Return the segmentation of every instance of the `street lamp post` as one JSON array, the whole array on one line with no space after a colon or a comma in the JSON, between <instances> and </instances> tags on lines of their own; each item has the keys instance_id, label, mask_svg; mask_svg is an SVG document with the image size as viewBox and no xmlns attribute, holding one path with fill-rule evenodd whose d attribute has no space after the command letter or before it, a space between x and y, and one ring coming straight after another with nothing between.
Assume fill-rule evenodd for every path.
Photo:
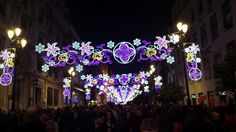
<instances>
[{"instance_id":1,"label":"street lamp post","mask_svg":"<svg viewBox=\"0 0 236 132\"><path fill-rule=\"evenodd\" d=\"M15 47L15 58L14 63L18 62L17 61L16 59L20 59L17 57L18 53L18 48L24 48L26 46L27 42L27 40L25 38L21 37L22 30L19 28L15 28L13 29L7 31L8 38L10 39L10 43L14 46L12 47ZM11 109L14 110L15 110L15 103L16 85L17 69L15 66L14 71L14 76L15 76L13 81L12 94L12 104Z\"/></svg>"},{"instance_id":2,"label":"street lamp post","mask_svg":"<svg viewBox=\"0 0 236 132\"><path fill-rule=\"evenodd\" d=\"M70 105L72 108L72 98L73 84L73 78L75 75L74 67L70 67L70 70L69 68L68 72L71 78L71 83L70 96Z\"/></svg>"},{"instance_id":3,"label":"street lamp post","mask_svg":"<svg viewBox=\"0 0 236 132\"><path fill-rule=\"evenodd\" d=\"M185 84L187 96L187 105L191 105L190 95L189 90L188 80L186 70L185 57L184 52L182 52L182 58L183 64L184 76ZM176 25L180 35L184 37L186 33L188 30L188 25L184 23L180 22L178 22L177 25ZM185 51L184 50L184 43L183 43L179 45L181 46L180 47L181 51Z\"/></svg>"}]
</instances>

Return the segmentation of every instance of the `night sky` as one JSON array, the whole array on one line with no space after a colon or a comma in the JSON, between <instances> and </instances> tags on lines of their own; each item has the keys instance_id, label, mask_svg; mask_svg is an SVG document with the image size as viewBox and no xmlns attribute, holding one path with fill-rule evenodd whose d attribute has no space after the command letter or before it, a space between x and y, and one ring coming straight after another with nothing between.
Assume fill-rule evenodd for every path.
<instances>
[{"instance_id":1,"label":"night sky","mask_svg":"<svg viewBox=\"0 0 236 132\"><path fill-rule=\"evenodd\" d=\"M136 38L148 40L154 40L156 35L162 35L166 34L170 25L171 19L171 9L174 0L147 0L143 1L133 0L121 0L117 1L111 0L65 0L70 13L71 21L79 35L82 41L90 41L96 44L105 43L111 40L115 42L127 41L131 42ZM119 67L116 73L135 72L151 64L147 63L142 63L142 65L137 65L138 63L133 62L132 64L126 65L119 65L116 63L111 66L112 69Z\"/></svg>"}]
</instances>

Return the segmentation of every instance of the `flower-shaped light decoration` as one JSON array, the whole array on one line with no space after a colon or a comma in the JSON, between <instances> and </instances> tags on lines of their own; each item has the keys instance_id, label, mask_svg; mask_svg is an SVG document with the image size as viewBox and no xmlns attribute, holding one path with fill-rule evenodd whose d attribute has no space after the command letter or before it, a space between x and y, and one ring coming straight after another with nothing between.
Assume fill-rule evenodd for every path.
<instances>
[{"instance_id":1,"label":"flower-shaped light decoration","mask_svg":"<svg viewBox=\"0 0 236 132\"><path fill-rule=\"evenodd\" d=\"M72 43L72 48L76 50L79 50L80 46L80 43L75 41L75 42Z\"/></svg>"},{"instance_id":2,"label":"flower-shaped light decoration","mask_svg":"<svg viewBox=\"0 0 236 132\"><path fill-rule=\"evenodd\" d=\"M83 65L79 64L76 66L76 71L78 72L82 72L83 70Z\"/></svg>"},{"instance_id":3,"label":"flower-shaped light decoration","mask_svg":"<svg viewBox=\"0 0 236 132\"><path fill-rule=\"evenodd\" d=\"M45 51L45 45L42 45L40 42L39 44L35 46L35 51L39 53L43 53L41 52Z\"/></svg>"},{"instance_id":4,"label":"flower-shaped light decoration","mask_svg":"<svg viewBox=\"0 0 236 132\"><path fill-rule=\"evenodd\" d=\"M113 52L114 57L120 59L116 61L120 62L122 64L126 64L132 61L135 56L136 52L137 51L133 48L135 47L132 47L132 44L126 42L122 42L118 44L119 48L115 49ZM132 60L131 58L132 56Z\"/></svg>"},{"instance_id":5,"label":"flower-shaped light decoration","mask_svg":"<svg viewBox=\"0 0 236 132\"><path fill-rule=\"evenodd\" d=\"M57 56L59 54L60 48L55 46L57 45L57 43L53 43L53 44L48 43L47 46L48 46L47 49L45 49L47 52L47 56L53 55L51 56Z\"/></svg>"},{"instance_id":6,"label":"flower-shaped light decoration","mask_svg":"<svg viewBox=\"0 0 236 132\"><path fill-rule=\"evenodd\" d=\"M49 65L45 64L43 65L42 66L42 70L43 72L47 72L49 69Z\"/></svg>"},{"instance_id":7,"label":"flower-shaped light decoration","mask_svg":"<svg viewBox=\"0 0 236 132\"><path fill-rule=\"evenodd\" d=\"M113 41L109 41L108 43L107 41L107 47L111 49L115 46L115 43Z\"/></svg>"},{"instance_id":8,"label":"flower-shaped light decoration","mask_svg":"<svg viewBox=\"0 0 236 132\"><path fill-rule=\"evenodd\" d=\"M164 37L162 38L158 36L155 38L159 39L155 41L154 44L155 46L156 44L155 48L156 47L159 49L166 48L167 50L169 41L167 39L166 41L166 36L162 36Z\"/></svg>"},{"instance_id":9,"label":"flower-shaped light decoration","mask_svg":"<svg viewBox=\"0 0 236 132\"><path fill-rule=\"evenodd\" d=\"M103 76L103 80L106 81L108 81L110 77L109 78L108 74L104 74Z\"/></svg>"},{"instance_id":10,"label":"flower-shaped light decoration","mask_svg":"<svg viewBox=\"0 0 236 132\"><path fill-rule=\"evenodd\" d=\"M169 56L165 59L167 59L167 63L171 64L175 62L175 61L174 57L170 56Z\"/></svg>"},{"instance_id":11,"label":"flower-shaped light decoration","mask_svg":"<svg viewBox=\"0 0 236 132\"><path fill-rule=\"evenodd\" d=\"M134 40L133 39L133 43L136 47L137 46L141 45L141 40L137 38Z\"/></svg>"},{"instance_id":12,"label":"flower-shaped light decoration","mask_svg":"<svg viewBox=\"0 0 236 132\"><path fill-rule=\"evenodd\" d=\"M93 77L92 77L91 73L90 75L87 75L86 78L87 81L91 81Z\"/></svg>"},{"instance_id":13,"label":"flower-shaped light decoration","mask_svg":"<svg viewBox=\"0 0 236 132\"><path fill-rule=\"evenodd\" d=\"M84 83L84 88L88 88L95 87L98 89L98 93L99 95L104 94L106 94L109 99L110 100L114 101L117 103L122 103L133 100L136 96L142 93L142 91L147 92L149 92L148 81L147 79L149 74L146 74L149 72L146 72L140 71L139 74L135 74L131 73L127 74L123 74L119 75L120 74L113 75L101 74L94 76L90 75L84 76L86 75L83 75L85 84ZM142 84L144 86L141 88Z\"/></svg>"},{"instance_id":14,"label":"flower-shaped light decoration","mask_svg":"<svg viewBox=\"0 0 236 132\"><path fill-rule=\"evenodd\" d=\"M189 76L191 80L196 81L200 80L202 76L202 72L201 71L198 67L198 63L202 62L201 61L201 60L198 56L197 58L197 53L201 51L200 50L199 45L195 45L193 42L192 45L189 46L184 49L185 53L187 54L186 57L187 69L186 69L188 72Z\"/></svg>"},{"instance_id":15,"label":"flower-shaped light decoration","mask_svg":"<svg viewBox=\"0 0 236 132\"><path fill-rule=\"evenodd\" d=\"M10 56L11 52L10 52L6 49L3 51L1 51L1 55L0 56L2 59L3 60L7 60Z\"/></svg>"},{"instance_id":16,"label":"flower-shaped light decoration","mask_svg":"<svg viewBox=\"0 0 236 132\"><path fill-rule=\"evenodd\" d=\"M52 67L55 65L55 61L52 60L48 62L48 65Z\"/></svg>"},{"instance_id":17,"label":"flower-shaped light decoration","mask_svg":"<svg viewBox=\"0 0 236 132\"><path fill-rule=\"evenodd\" d=\"M89 63L90 63L88 59L84 59L83 61L82 59L82 63L85 65L89 65Z\"/></svg>"},{"instance_id":18,"label":"flower-shaped light decoration","mask_svg":"<svg viewBox=\"0 0 236 132\"><path fill-rule=\"evenodd\" d=\"M158 75L158 76L154 78L154 82L155 86L156 89L160 89L162 85L162 84L161 80L162 82L162 77Z\"/></svg>"},{"instance_id":19,"label":"flower-shaped light decoration","mask_svg":"<svg viewBox=\"0 0 236 132\"><path fill-rule=\"evenodd\" d=\"M86 42L88 43L82 42L81 45L82 46L78 49L81 50L81 55L88 54L86 55L91 55L94 51L93 52L94 48L93 46L90 46L91 42Z\"/></svg>"},{"instance_id":20,"label":"flower-shaped light decoration","mask_svg":"<svg viewBox=\"0 0 236 132\"><path fill-rule=\"evenodd\" d=\"M180 36L177 34L173 34L175 33L172 34L169 36L170 40L171 43L175 44L179 42L180 40Z\"/></svg>"},{"instance_id":21,"label":"flower-shaped light decoration","mask_svg":"<svg viewBox=\"0 0 236 132\"><path fill-rule=\"evenodd\" d=\"M81 80L85 80L86 78L86 76L85 75L81 75L80 79L81 77Z\"/></svg>"}]
</instances>

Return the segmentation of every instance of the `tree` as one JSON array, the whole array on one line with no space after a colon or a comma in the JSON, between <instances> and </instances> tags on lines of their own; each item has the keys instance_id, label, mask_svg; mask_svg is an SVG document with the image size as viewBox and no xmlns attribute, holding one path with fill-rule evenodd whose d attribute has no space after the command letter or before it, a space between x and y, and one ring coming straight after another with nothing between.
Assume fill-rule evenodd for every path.
<instances>
[{"instance_id":1,"label":"tree","mask_svg":"<svg viewBox=\"0 0 236 132\"><path fill-rule=\"evenodd\" d=\"M178 101L182 101L184 96L184 88L179 86L174 86L173 84L170 84L163 86L160 91L160 93L159 100L163 103L177 103Z\"/></svg>"},{"instance_id":2,"label":"tree","mask_svg":"<svg viewBox=\"0 0 236 132\"><path fill-rule=\"evenodd\" d=\"M236 74L236 53L230 53L232 54L227 54L223 62L219 64L215 64L214 67L214 72L216 80L216 90L217 92L230 91L234 93L234 98L236 103Z\"/></svg>"}]
</instances>

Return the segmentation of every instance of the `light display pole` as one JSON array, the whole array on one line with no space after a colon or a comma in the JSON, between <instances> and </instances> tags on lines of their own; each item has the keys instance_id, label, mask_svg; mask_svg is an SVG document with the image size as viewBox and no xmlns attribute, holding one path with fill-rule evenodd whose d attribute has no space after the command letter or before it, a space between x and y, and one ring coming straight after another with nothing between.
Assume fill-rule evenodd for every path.
<instances>
[{"instance_id":1,"label":"light display pole","mask_svg":"<svg viewBox=\"0 0 236 132\"><path fill-rule=\"evenodd\" d=\"M187 105L191 105L190 95L189 92L189 88L187 74L186 68L187 69L186 67L185 58L184 52L180 52L182 53L183 68L184 74L184 78L186 90L187 98ZM177 25L176 25L179 32L181 36L185 36L185 32L186 33L188 29L188 25L186 24L181 23L183 22L178 22ZM184 44L186 43L181 43L180 46L180 50L183 51L184 51Z\"/></svg>"},{"instance_id":2,"label":"light display pole","mask_svg":"<svg viewBox=\"0 0 236 132\"><path fill-rule=\"evenodd\" d=\"M72 108L72 94L74 85L73 84L73 79L75 75L74 67L70 67L70 70L69 68L68 72L71 78L71 82L70 95L70 105Z\"/></svg>"},{"instance_id":3,"label":"light display pole","mask_svg":"<svg viewBox=\"0 0 236 132\"><path fill-rule=\"evenodd\" d=\"M19 48L24 48L26 46L27 42L27 40L25 38L21 37L22 30L19 28L14 28L12 29L7 31L8 38L10 39L10 43L12 44L15 49L15 54L16 58L15 58L15 62L19 62L16 59L20 59L16 56L20 54L18 53ZM11 109L14 110L15 110L15 102L16 98L15 100L16 94L15 96L16 92L16 81L17 73L17 69L15 66L14 72L14 76L15 76L13 80L12 95L12 104Z\"/></svg>"}]
</instances>

